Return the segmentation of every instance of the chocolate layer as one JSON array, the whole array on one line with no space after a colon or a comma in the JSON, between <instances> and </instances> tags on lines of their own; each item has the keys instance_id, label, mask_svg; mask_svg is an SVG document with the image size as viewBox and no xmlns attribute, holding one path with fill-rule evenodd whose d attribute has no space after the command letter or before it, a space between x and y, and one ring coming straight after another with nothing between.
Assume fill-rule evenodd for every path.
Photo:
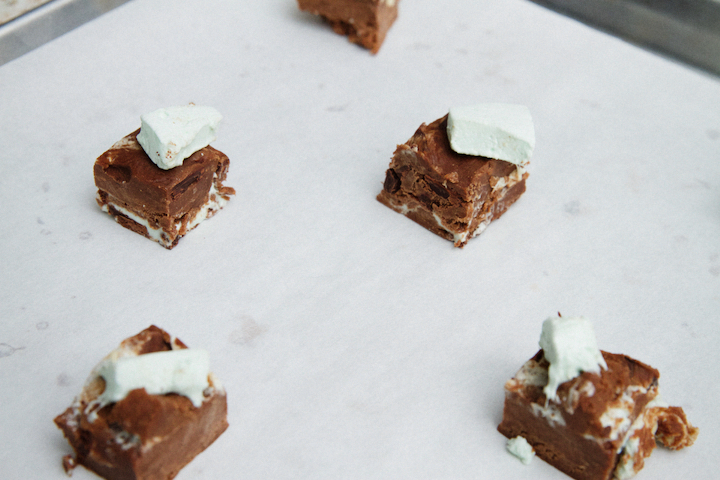
<instances>
[{"instance_id":1,"label":"chocolate layer","mask_svg":"<svg viewBox=\"0 0 720 480\"><path fill-rule=\"evenodd\" d=\"M383 189L377 198L380 202L413 220L429 230L453 242L458 247L464 246L470 238L482 232L490 222L500 217L525 191L525 181L528 175L522 168L508 162L483 157L458 154L451 149L447 133L447 115L428 125L423 124L405 144L399 145L395 151L384 181Z\"/></svg>"},{"instance_id":2,"label":"chocolate layer","mask_svg":"<svg viewBox=\"0 0 720 480\"><path fill-rule=\"evenodd\" d=\"M212 443L228 426L226 419L227 406L225 393L210 374L210 386L206 391L202 405L196 408L188 398L176 394L148 395L143 388L131 391L125 399L95 411L92 403L104 389L102 378L91 378L73 405L55 419L56 425L62 430L75 452L75 456L64 459L65 469L70 470L78 463L107 479L160 480L171 479L189 462ZM118 349L140 354L187 347L154 325L139 334L124 341Z\"/></svg>"},{"instance_id":3,"label":"chocolate layer","mask_svg":"<svg viewBox=\"0 0 720 480\"><path fill-rule=\"evenodd\" d=\"M203 220L215 214L235 192L232 188L223 186L229 166L229 158L209 145L185 159L182 165L169 170L162 170L153 163L136 140L139 129L114 145L96 160L94 168L95 183L98 188L98 204L123 226L158 242L167 248L173 248L181 237Z\"/></svg>"},{"instance_id":4,"label":"chocolate layer","mask_svg":"<svg viewBox=\"0 0 720 480\"><path fill-rule=\"evenodd\" d=\"M579 480L608 480L614 477L629 478L642 468L644 461L655 447L655 432L660 422L670 423L678 418L674 413L675 407L667 408L657 401L659 373L654 368L624 355L601 352L609 368L598 374L585 372L574 379L560 385L557 392L560 401L548 401L543 391L548 379L548 364L541 349L505 386L505 401L503 419L497 429L508 438L522 436L531 444L539 457L568 475ZM697 436L697 429L686 423L687 427ZM685 444L692 444L693 439L685 437ZM659 420L672 417L672 420Z\"/></svg>"},{"instance_id":5,"label":"chocolate layer","mask_svg":"<svg viewBox=\"0 0 720 480\"><path fill-rule=\"evenodd\" d=\"M334 31L341 35L346 35L350 41L370 50L373 54L378 52L388 31L397 17L398 0L298 0L298 5L300 9L320 16L331 25Z\"/></svg>"}]
</instances>

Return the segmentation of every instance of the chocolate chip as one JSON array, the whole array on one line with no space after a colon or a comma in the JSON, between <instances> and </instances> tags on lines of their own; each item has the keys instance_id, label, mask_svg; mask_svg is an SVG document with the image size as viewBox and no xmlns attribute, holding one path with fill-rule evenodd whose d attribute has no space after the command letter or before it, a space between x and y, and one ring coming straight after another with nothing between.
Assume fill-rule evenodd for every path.
<instances>
[{"instance_id":1,"label":"chocolate chip","mask_svg":"<svg viewBox=\"0 0 720 480\"><path fill-rule=\"evenodd\" d=\"M174 199L186 192L191 186L200 181L200 176L202 172L198 172L188 177L178 184L172 189L171 196Z\"/></svg>"},{"instance_id":2,"label":"chocolate chip","mask_svg":"<svg viewBox=\"0 0 720 480\"><path fill-rule=\"evenodd\" d=\"M442 197L445 199L449 198L450 194L444 187L428 180L429 179L425 179L426 182L429 187L433 192Z\"/></svg>"},{"instance_id":3,"label":"chocolate chip","mask_svg":"<svg viewBox=\"0 0 720 480\"><path fill-rule=\"evenodd\" d=\"M396 172L392 169L388 169L386 173L386 177L384 183L384 189L388 192L392 194L396 193L400 188L401 182L399 177Z\"/></svg>"},{"instance_id":4,"label":"chocolate chip","mask_svg":"<svg viewBox=\"0 0 720 480\"><path fill-rule=\"evenodd\" d=\"M109 165L105 169L106 174L112 178L117 182L124 183L130 180L131 176L131 171L128 167L122 166Z\"/></svg>"},{"instance_id":5,"label":"chocolate chip","mask_svg":"<svg viewBox=\"0 0 720 480\"><path fill-rule=\"evenodd\" d=\"M426 206L426 207L431 208L432 204L433 204L432 200L429 195L425 193L420 193L422 194L418 195L418 200Z\"/></svg>"}]
</instances>

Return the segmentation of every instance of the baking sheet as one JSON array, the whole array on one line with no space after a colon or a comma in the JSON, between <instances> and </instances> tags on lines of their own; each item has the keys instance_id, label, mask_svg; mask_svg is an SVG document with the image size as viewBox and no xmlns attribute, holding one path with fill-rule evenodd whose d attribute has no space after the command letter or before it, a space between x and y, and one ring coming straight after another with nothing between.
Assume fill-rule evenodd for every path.
<instances>
[{"instance_id":1,"label":"baking sheet","mask_svg":"<svg viewBox=\"0 0 720 480\"><path fill-rule=\"evenodd\" d=\"M0 0L0 66L50 41L124 3L129 0Z\"/></svg>"},{"instance_id":2,"label":"baking sheet","mask_svg":"<svg viewBox=\"0 0 720 480\"><path fill-rule=\"evenodd\" d=\"M288 0L253 2L135 0L0 67L0 199L2 203L0 317L0 457L5 478L66 478L59 462L71 450L51 420L71 403L93 366L123 339L154 323L211 354L212 368L228 390L230 429L176 478L348 478L559 479L565 476L537 459L527 467L505 452L505 440L495 429L502 415L503 383L536 351L542 320L558 312L592 318L601 349L633 356L660 369L663 397L684 408L701 433L694 447L676 453L657 449L637 478L713 478L719 421L716 411L720 297L720 91L717 80L617 40L526 1L401 1L400 14L377 57L351 44ZM375 201L394 148L420 126L445 114L450 105L509 101L529 106L538 135L526 193L505 215L461 251ZM139 125L142 112L190 102L217 107L225 116L215 146L232 159L227 183L239 192L221 213L199 226L170 251L115 224L96 204L91 165L97 156ZM75 479L96 478L79 467Z\"/></svg>"},{"instance_id":3,"label":"baking sheet","mask_svg":"<svg viewBox=\"0 0 720 480\"><path fill-rule=\"evenodd\" d=\"M681 2L674 0L532 0L537 3L548 7L627 40L659 53L681 61L715 75L720 76L720 0L693 0Z\"/></svg>"},{"instance_id":4,"label":"baking sheet","mask_svg":"<svg viewBox=\"0 0 720 480\"><path fill-rule=\"evenodd\" d=\"M51 0L0 0L0 25L7 23L7 22L44 4L49 2Z\"/></svg>"}]
</instances>

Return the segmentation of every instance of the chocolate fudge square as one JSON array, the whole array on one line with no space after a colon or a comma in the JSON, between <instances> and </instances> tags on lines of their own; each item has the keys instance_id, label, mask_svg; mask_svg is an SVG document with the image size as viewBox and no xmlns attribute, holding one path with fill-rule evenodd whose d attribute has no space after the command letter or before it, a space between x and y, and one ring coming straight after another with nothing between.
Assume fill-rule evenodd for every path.
<instances>
[{"instance_id":1,"label":"chocolate fudge square","mask_svg":"<svg viewBox=\"0 0 720 480\"><path fill-rule=\"evenodd\" d=\"M525 181L528 176L523 167L505 161L477 156L459 154L451 149L447 133L447 115L427 125L423 123L408 141L396 149L385 178L383 189L377 198L380 202L416 222L432 232L453 242L456 247L462 247L473 237L480 234L494 220L498 219L525 191Z\"/></svg>"},{"instance_id":2,"label":"chocolate fudge square","mask_svg":"<svg viewBox=\"0 0 720 480\"><path fill-rule=\"evenodd\" d=\"M184 235L204 220L211 217L221 209L235 192L233 188L224 186L229 166L228 156L208 145L194 153L179 166L168 170L161 169L152 162L137 140L138 129L118 142L96 160L94 167L95 183L98 189L97 201L101 208L123 226L159 243L167 249L172 249Z\"/></svg>"},{"instance_id":3,"label":"chocolate fudge square","mask_svg":"<svg viewBox=\"0 0 720 480\"><path fill-rule=\"evenodd\" d=\"M75 452L75 458L69 455L64 458L63 465L69 474L78 463L108 480L165 480L174 478L182 468L217 439L228 428L226 392L211 373L201 406L195 407L189 398L177 394L149 395L144 388L132 390L124 399L100 408L96 405L98 397L106 387L103 378L91 376L80 394L66 411L55 418L54 422L63 432ZM151 327L123 341L119 347L108 356L128 356L188 348L185 344L156 326Z\"/></svg>"},{"instance_id":4,"label":"chocolate fudge square","mask_svg":"<svg viewBox=\"0 0 720 480\"><path fill-rule=\"evenodd\" d=\"M600 374L585 372L559 386L557 391L558 401L548 400L543 390L548 381L548 363L541 349L533 358L527 361L512 379L506 382L503 418L497 429L508 438L524 437L540 458L577 480L595 480L626 479L635 475L644 465L644 459L650 455L657 443L675 450L692 444L699 431L690 425L681 407L670 407L658 398L658 370L625 355L601 352L607 366Z\"/></svg>"},{"instance_id":5,"label":"chocolate fudge square","mask_svg":"<svg viewBox=\"0 0 720 480\"><path fill-rule=\"evenodd\" d=\"M378 52L388 31L397 17L399 0L298 0L299 9L320 16L329 23L336 33L347 36L350 41L370 50L374 54Z\"/></svg>"}]
</instances>

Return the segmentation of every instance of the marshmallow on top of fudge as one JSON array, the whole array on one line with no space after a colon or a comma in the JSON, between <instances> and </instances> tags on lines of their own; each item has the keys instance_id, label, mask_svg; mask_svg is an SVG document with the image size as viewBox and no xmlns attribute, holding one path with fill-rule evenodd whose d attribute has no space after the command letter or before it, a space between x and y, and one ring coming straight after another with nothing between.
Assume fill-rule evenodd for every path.
<instances>
[{"instance_id":1,"label":"marshmallow on top of fudge","mask_svg":"<svg viewBox=\"0 0 720 480\"><path fill-rule=\"evenodd\" d=\"M451 148L457 153L478 156L506 161L519 166L527 165L535 147L535 134L533 121L528 108L523 105L499 103L489 103L476 105L455 107L449 109L447 124L447 133Z\"/></svg>"},{"instance_id":2,"label":"marshmallow on top of fudge","mask_svg":"<svg viewBox=\"0 0 720 480\"><path fill-rule=\"evenodd\" d=\"M160 169L167 170L182 165L183 161L195 152L207 146L217 138L217 129L222 116L215 108L190 104L190 105L162 108L141 116L141 127L137 140L150 158Z\"/></svg>"},{"instance_id":3,"label":"marshmallow on top of fudge","mask_svg":"<svg viewBox=\"0 0 720 480\"><path fill-rule=\"evenodd\" d=\"M222 385L210 370L209 352L200 348L189 348L182 342L153 325L134 337L125 340L105 357L95 366L87 379L82 393L76 400L85 405L80 410L93 422L97 417L97 412L106 406L124 401L133 390L144 389L147 395L154 396L173 394L187 398L195 408L199 408L212 392L224 392ZM160 342L160 337L165 345L159 350L155 350Z\"/></svg>"},{"instance_id":4,"label":"marshmallow on top of fudge","mask_svg":"<svg viewBox=\"0 0 720 480\"><path fill-rule=\"evenodd\" d=\"M539 345L543 350L545 358L549 363L548 374L548 383L544 388L544 393L549 400L558 400L557 389L559 385L575 378L583 372L589 372L600 374L600 368L607 369L607 365L598 347L594 330L590 321L583 317L563 317L559 316L546 319L543 323Z\"/></svg>"},{"instance_id":5,"label":"marshmallow on top of fudge","mask_svg":"<svg viewBox=\"0 0 720 480\"><path fill-rule=\"evenodd\" d=\"M95 369L93 374L103 378L106 388L96 400L100 407L125 399L131 390L142 388L150 395L160 395L174 393L187 397L195 407L200 407L204 399L204 392L210 386L208 379L210 372L208 351L201 349L191 349L187 348L149 353L138 355L123 356L111 355L104 359Z\"/></svg>"}]
</instances>

